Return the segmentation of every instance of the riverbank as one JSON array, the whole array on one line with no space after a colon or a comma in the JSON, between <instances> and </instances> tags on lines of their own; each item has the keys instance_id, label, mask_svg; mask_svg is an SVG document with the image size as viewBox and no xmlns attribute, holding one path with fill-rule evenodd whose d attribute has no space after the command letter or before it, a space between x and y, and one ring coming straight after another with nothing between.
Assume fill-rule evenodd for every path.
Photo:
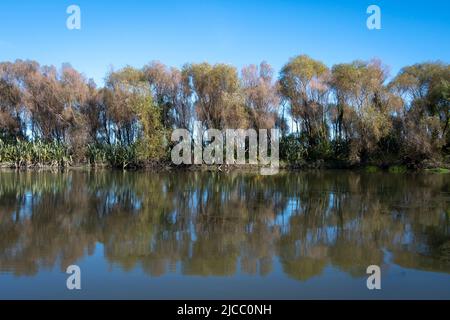
<instances>
[{"instance_id":1,"label":"riverbank","mask_svg":"<svg viewBox=\"0 0 450 320\"><path fill-rule=\"evenodd\" d=\"M153 162L149 162L136 166L121 168L114 167L106 163L93 165L88 163L82 164L48 165L25 165L17 166L12 163L0 163L0 170L31 171L54 171L77 170L100 170L123 171L153 171L157 172L178 171L187 171L230 172L235 171L256 172L262 170L263 166L247 164L243 165L230 165L226 164L218 165L175 165L168 161L157 161ZM397 173L420 172L425 172L443 174L450 174L450 163L424 163L420 166L413 167L401 164L350 164L342 162L330 162L319 161L315 162L292 165L282 162L277 169L284 171L301 171L324 170L345 170L365 172L369 173L382 172Z\"/></svg>"}]
</instances>

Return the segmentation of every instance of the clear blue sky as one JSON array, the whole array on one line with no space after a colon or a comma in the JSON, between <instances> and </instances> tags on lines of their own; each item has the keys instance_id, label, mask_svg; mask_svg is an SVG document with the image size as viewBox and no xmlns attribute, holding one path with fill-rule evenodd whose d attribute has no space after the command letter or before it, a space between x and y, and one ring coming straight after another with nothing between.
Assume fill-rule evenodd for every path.
<instances>
[{"instance_id":1,"label":"clear blue sky","mask_svg":"<svg viewBox=\"0 0 450 320\"><path fill-rule=\"evenodd\" d=\"M104 76L111 66L116 69L128 64L140 67L152 60L159 60L168 65L180 67L187 62L223 62L232 64L240 68L244 65L266 60L278 71L289 58L303 53L323 61L328 65L360 59L380 58L391 67L391 73L395 74L402 66L429 60L450 61L450 0L409 1L391 0L342 0L338 1L302 0L192 0L102 1L84 0L62 1L49 0L33 1L0 1L0 60L33 59L43 64L53 64L58 66L67 61L87 76L95 79L97 83L102 84ZM369 31L366 27L366 8L371 4L379 5L382 13L382 30ZM73 3L81 7L82 30L67 30L66 25L66 8Z\"/></svg>"}]
</instances>

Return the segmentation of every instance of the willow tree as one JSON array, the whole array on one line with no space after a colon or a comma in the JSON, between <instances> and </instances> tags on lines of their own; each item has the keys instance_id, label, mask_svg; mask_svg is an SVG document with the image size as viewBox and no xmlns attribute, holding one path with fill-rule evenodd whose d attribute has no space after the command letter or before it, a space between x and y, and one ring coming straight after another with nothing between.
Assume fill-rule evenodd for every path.
<instances>
[{"instance_id":1,"label":"willow tree","mask_svg":"<svg viewBox=\"0 0 450 320\"><path fill-rule=\"evenodd\" d=\"M282 69L280 75L280 91L283 98L289 103L291 114L296 123L300 125L300 132L306 136L309 146L313 148L327 140L328 132L326 118L326 113L328 102L328 97L329 89L327 83L329 76L329 69L320 61L314 60L306 55L300 55L290 60Z\"/></svg>"},{"instance_id":2,"label":"willow tree","mask_svg":"<svg viewBox=\"0 0 450 320\"><path fill-rule=\"evenodd\" d=\"M351 63L335 65L332 69L330 84L333 90L335 99L335 108L332 117L336 124L338 137L344 136L351 145L351 151L350 158L354 161L366 161L372 152L377 149L379 142L388 136L392 128L392 114L397 110L398 104L398 99L388 91L384 83L388 75L387 69L379 60L366 61L355 61Z\"/></svg>"},{"instance_id":3,"label":"willow tree","mask_svg":"<svg viewBox=\"0 0 450 320\"><path fill-rule=\"evenodd\" d=\"M154 103L146 82L143 75L142 71L131 67L127 67L115 72L111 72L108 76L104 93L107 116L110 120L111 126L114 128L112 132L113 136L112 140L121 145L137 147L137 155L141 160L158 159L163 156L164 152L163 148L165 132L161 120L161 112Z\"/></svg>"},{"instance_id":4,"label":"willow tree","mask_svg":"<svg viewBox=\"0 0 450 320\"><path fill-rule=\"evenodd\" d=\"M439 152L443 146L449 146L450 139L450 66L447 64L436 62L434 63L425 63L417 64L403 68L391 83L389 84L390 88L402 97L403 105L402 113L403 119L403 136L405 151L410 157L414 157L418 160L439 155Z\"/></svg>"},{"instance_id":5,"label":"willow tree","mask_svg":"<svg viewBox=\"0 0 450 320\"><path fill-rule=\"evenodd\" d=\"M102 88L98 88L92 79L88 84L88 96L85 103L81 109L82 114L85 115L86 129L90 143L103 144L111 144L111 128L107 114L106 105L104 99L104 94L105 90Z\"/></svg>"},{"instance_id":6,"label":"willow tree","mask_svg":"<svg viewBox=\"0 0 450 320\"><path fill-rule=\"evenodd\" d=\"M333 93L334 101L330 110L330 119L334 127L334 138L339 141L349 141L356 130L355 128L356 118L356 111L353 107L352 100L356 95L355 80L358 76L358 68L353 64L337 64L332 67L330 82L330 87Z\"/></svg>"},{"instance_id":7,"label":"willow tree","mask_svg":"<svg viewBox=\"0 0 450 320\"><path fill-rule=\"evenodd\" d=\"M190 89L180 70L176 68L170 68L160 62L154 61L143 68L144 78L148 82L154 101L161 109L162 121L165 128L182 128L189 129L191 126L191 122L193 114L192 107L192 102L190 98Z\"/></svg>"},{"instance_id":8,"label":"willow tree","mask_svg":"<svg viewBox=\"0 0 450 320\"><path fill-rule=\"evenodd\" d=\"M24 138L26 135L26 125L23 120L22 113L23 113L22 94L13 63L0 63L0 137L13 138L17 137Z\"/></svg>"},{"instance_id":9,"label":"willow tree","mask_svg":"<svg viewBox=\"0 0 450 320\"><path fill-rule=\"evenodd\" d=\"M225 64L221 64L211 65L207 63L189 64L184 66L183 71L184 78L187 82L191 90L194 100L194 104L197 117L205 127L210 128L222 129L227 128L242 128L247 126L247 116L244 106L244 98L240 88L240 84L238 74L236 68Z\"/></svg>"},{"instance_id":10,"label":"willow tree","mask_svg":"<svg viewBox=\"0 0 450 320\"><path fill-rule=\"evenodd\" d=\"M26 103L27 108L30 113L32 130L34 138L38 138L47 141L56 141L64 143L70 143L76 140L81 141L82 139L81 135L85 126L84 120L80 110L87 97L87 82L84 76L67 64L63 65L61 69L59 70L53 66L40 66L36 63L30 62L25 62L25 65L20 67L27 69L25 76Z\"/></svg>"},{"instance_id":11,"label":"willow tree","mask_svg":"<svg viewBox=\"0 0 450 320\"><path fill-rule=\"evenodd\" d=\"M244 94L246 107L249 114L250 124L254 129L270 129L274 127L277 119L277 114L280 101L277 90L277 86L273 80L273 70L271 66L265 62L262 62L259 66L255 65L250 65L243 68L241 74L242 87Z\"/></svg>"}]
</instances>

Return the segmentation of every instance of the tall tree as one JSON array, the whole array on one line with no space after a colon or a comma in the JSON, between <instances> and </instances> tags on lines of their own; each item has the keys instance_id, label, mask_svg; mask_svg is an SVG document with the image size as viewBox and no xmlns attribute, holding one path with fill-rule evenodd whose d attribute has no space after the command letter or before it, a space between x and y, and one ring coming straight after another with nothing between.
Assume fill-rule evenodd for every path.
<instances>
[{"instance_id":1,"label":"tall tree","mask_svg":"<svg viewBox=\"0 0 450 320\"><path fill-rule=\"evenodd\" d=\"M18 137L25 138L26 134L26 126L22 114L24 111L22 103L22 99L23 95L18 84L17 77L13 63L0 63L0 137L5 137L9 138Z\"/></svg>"},{"instance_id":2,"label":"tall tree","mask_svg":"<svg viewBox=\"0 0 450 320\"><path fill-rule=\"evenodd\" d=\"M392 90L401 96L403 103L402 115L403 117L403 139L407 154L419 160L433 156L438 156L442 146L449 146L450 116L450 65L439 62L430 62L404 67L389 85Z\"/></svg>"},{"instance_id":3,"label":"tall tree","mask_svg":"<svg viewBox=\"0 0 450 320\"><path fill-rule=\"evenodd\" d=\"M144 77L149 84L154 100L158 106L162 109L162 122L166 128L172 128L172 127L189 129L191 127L192 113L192 103L190 97L190 90L187 81L183 77L181 71L176 68L169 68L160 62L154 61L143 68Z\"/></svg>"},{"instance_id":4,"label":"tall tree","mask_svg":"<svg viewBox=\"0 0 450 320\"><path fill-rule=\"evenodd\" d=\"M188 83L192 91L196 113L199 120L208 128L215 128L219 129L228 128L242 128L247 126L247 119L244 104L244 98L240 90L240 84L236 68L225 64L221 64L211 65L207 63L189 64L184 66L183 71L184 78Z\"/></svg>"},{"instance_id":5,"label":"tall tree","mask_svg":"<svg viewBox=\"0 0 450 320\"><path fill-rule=\"evenodd\" d=\"M273 70L271 66L265 62L262 62L259 66L255 65L250 65L243 68L241 74L242 86L245 98L245 103L250 119L250 125L256 129L270 129L274 127L277 119L277 114L280 100L278 94L278 89L273 80Z\"/></svg>"},{"instance_id":6,"label":"tall tree","mask_svg":"<svg viewBox=\"0 0 450 320\"><path fill-rule=\"evenodd\" d=\"M25 78L27 94L27 103L31 116L32 128L35 138L41 138L47 141L55 140L61 142L66 142L70 139L71 129L76 128L84 128L83 119L80 113L80 108L84 103L87 96L87 83L84 77L69 65L64 65L59 72L54 66L46 66L30 68Z\"/></svg>"},{"instance_id":7,"label":"tall tree","mask_svg":"<svg viewBox=\"0 0 450 320\"><path fill-rule=\"evenodd\" d=\"M387 68L377 60L373 60L368 62L361 61L357 61L347 64L338 64L333 67L330 82L331 88L333 89L335 100L334 109L332 109L332 118L336 123L338 137L345 137L351 144L351 154L350 156L353 161L366 161L370 155L377 147L380 140L387 136L392 128L392 122L391 115L396 109L398 103L395 96L388 91L384 83L388 75Z\"/></svg>"},{"instance_id":8,"label":"tall tree","mask_svg":"<svg viewBox=\"0 0 450 320\"><path fill-rule=\"evenodd\" d=\"M301 127L301 132L306 135L309 145L313 147L319 144L327 139L326 111L328 98L329 89L327 83L329 76L329 70L324 64L305 55L301 55L290 60L282 69L280 75L280 91L282 96L289 104L292 117Z\"/></svg>"},{"instance_id":9,"label":"tall tree","mask_svg":"<svg viewBox=\"0 0 450 320\"><path fill-rule=\"evenodd\" d=\"M138 156L144 159L153 159L161 157L164 151L162 150L164 141L165 132L162 123L161 116L161 112L156 106L148 89L148 85L143 75L142 71L131 67L127 67L118 71L110 73L107 79L104 95L105 102L108 117L113 128L113 141L122 145L128 146L137 145Z\"/></svg>"}]
</instances>

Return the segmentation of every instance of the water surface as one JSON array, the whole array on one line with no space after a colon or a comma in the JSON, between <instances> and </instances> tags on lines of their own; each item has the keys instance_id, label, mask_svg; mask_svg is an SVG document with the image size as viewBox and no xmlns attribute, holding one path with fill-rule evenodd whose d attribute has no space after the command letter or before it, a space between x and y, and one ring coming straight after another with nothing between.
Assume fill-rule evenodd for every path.
<instances>
[{"instance_id":1,"label":"water surface","mask_svg":"<svg viewBox=\"0 0 450 320\"><path fill-rule=\"evenodd\" d=\"M192 172L155 173L145 172L72 171L64 173L40 172L0 172L0 299L31 298L78 299L83 298L202 299L220 298L227 299L330 299L427 298L450 299L450 175L426 174L407 175L382 173L366 174L344 171L328 171L312 173L282 173L276 176L262 176L250 173L225 174ZM382 268L382 290L371 291L366 288L366 267L375 264ZM73 264L80 265L82 288L79 292L66 289L66 267Z\"/></svg>"}]
</instances>

